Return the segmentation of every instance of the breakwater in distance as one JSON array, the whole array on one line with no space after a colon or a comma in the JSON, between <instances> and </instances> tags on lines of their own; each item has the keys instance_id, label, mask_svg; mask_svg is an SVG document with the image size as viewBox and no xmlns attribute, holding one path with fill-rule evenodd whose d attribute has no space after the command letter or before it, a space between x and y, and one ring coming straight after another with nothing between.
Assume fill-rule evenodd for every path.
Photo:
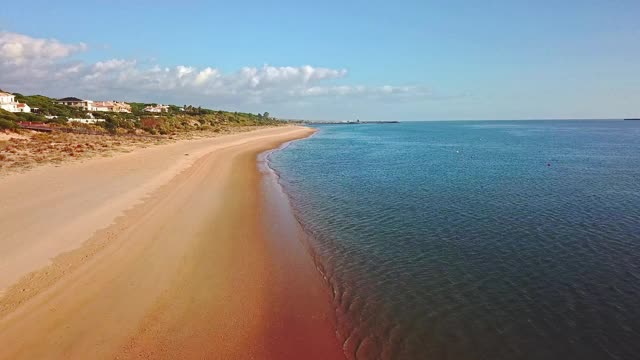
<instances>
[{"instance_id":1,"label":"breakwater in distance","mask_svg":"<svg viewBox=\"0 0 640 360\"><path fill-rule=\"evenodd\" d=\"M309 122L305 122L305 124L310 125L347 125L368 124L397 124L401 122L397 121L307 121Z\"/></svg>"}]
</instances>

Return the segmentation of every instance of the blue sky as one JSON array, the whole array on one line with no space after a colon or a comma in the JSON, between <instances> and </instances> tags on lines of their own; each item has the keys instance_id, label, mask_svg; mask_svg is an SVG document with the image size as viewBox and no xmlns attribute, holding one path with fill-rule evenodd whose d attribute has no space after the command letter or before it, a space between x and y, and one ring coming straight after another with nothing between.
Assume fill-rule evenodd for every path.
<instances>
[{"instance_id":1,"label":"blue sky","mask_svg":"<svg viewBox=\"0 0 640 360\"><path fill-rule=\"evenodd\" d=\"M267 2L255 0L212 2L186 0L176 2L119 1L36 1L0 10L0 88L12 91L44 93L53 96L73 95L88 98L106 98L191 104L239 111L268 112L280 117L318 119L424 120L453 119L607 118L640 116L640 1L623 0L507 1L405 1L291 1Z\"/></svg>"}]
</instances>

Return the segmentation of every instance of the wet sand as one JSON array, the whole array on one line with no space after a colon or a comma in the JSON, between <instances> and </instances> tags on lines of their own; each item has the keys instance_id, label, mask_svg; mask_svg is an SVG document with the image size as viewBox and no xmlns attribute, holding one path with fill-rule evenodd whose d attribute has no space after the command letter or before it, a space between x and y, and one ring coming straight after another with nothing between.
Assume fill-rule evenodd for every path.
<instances>
[{"instance_id":1,"label":"wet sand","mask_svg":"<svg viewBox=\"0 0 640 360\"><path fill-rule=\"evenodd\" d=\"M157 358L232 359L334 359L345 358L336 338L329 295L299 239L300 231L288 217L286 206L273 203L256 165L256 155L286 141L311 135L311 129L291 127L262 130L215 139L184 142L146 149L108 159L95 159L84 163L44 168L0 179L0 289L4 289L0 302L0 359L64 358L69 359Z\"/></svg>"}]
</instances>

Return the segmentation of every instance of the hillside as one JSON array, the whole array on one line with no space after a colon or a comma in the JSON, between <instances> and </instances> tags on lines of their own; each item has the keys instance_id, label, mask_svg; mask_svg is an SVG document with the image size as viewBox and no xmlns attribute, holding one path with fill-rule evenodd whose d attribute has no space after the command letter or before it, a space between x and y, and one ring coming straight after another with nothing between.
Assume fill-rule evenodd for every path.
<instances>
[{"instance_id":1,"label":"hillside","mask_svg":"<svg viewBox=\"0 0 640 360\"><path fill-rule=\"evenodd\" d=\"M283 122L269 116L268 113L260 114L220 111L186 105L182 107L170 105L167 113L149 113L144 111L144 106L156 104L130 103L133 113L91 112L93 117L107 120L94 126L114 134L119 133L137 133L141 131L151 134L170 134L180 132L198 130L206 130L221 131L226 127L278 125ZM77 124L68 124L66 118L88 118L87 112L68 106L56 104L55 99L40 95L23 95L15 92L16 100L27 104L32 108L38 108L38 113L11 113L0 109L0 129L14 129L18 121L36 121L54 124L59 127L77 127ZM58 118L48 119L44 116L57 116Z\"/></svg>"}]
</instances>

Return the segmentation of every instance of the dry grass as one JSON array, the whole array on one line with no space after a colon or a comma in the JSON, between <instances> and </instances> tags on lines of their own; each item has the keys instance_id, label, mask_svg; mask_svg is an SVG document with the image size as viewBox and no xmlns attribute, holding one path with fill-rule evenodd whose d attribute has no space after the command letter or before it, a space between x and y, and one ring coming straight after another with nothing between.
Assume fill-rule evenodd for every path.
<instances>
[{"instance_id":1,"label":"dry grass","mask_svg":"<svg viewBox=\"0 0 640 360\"><path fill-rule=\"evenodd\" d=\"M131 152L137 148L141 148L169 143L181 140L215 137L226 134L249 131L258 127L231 127L216 131L195 131L163 136L156 136L140 134L133 134L109 135L79 134L60 132L45 133L27 132L21 132L19 137L13 137L7 140L0 140L0 175L23 171L45 164L55 164L100 156L111 156L118 153Z\"/></svg>"}]
</instances>

